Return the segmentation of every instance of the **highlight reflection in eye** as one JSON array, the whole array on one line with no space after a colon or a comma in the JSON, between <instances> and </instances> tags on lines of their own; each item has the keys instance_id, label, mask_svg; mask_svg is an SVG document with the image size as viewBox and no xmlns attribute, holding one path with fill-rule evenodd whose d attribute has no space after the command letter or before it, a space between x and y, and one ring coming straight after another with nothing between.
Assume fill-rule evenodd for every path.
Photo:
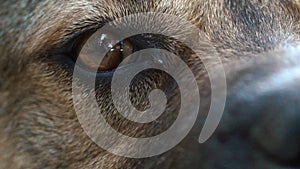
<instances>
[{"instance_id":1,"label":"highlight reflection in eye","mask_svg":"<svg viewBox=\"0 0 300 169\"><path fill-rule=\"evenodd\" d=\"M109 71L117 68L120 63L128 56L133 53L133 47L132 43L128 40L119 41L113 40L115 39L113 35L109 33L105 32L96 32L100 34L100 36L96 36L96 38L90 34L82 38L76 48L78 55L75 59L76 59L78 64L83 68L92 71ZM99 58L99 54L104 54L100 52L106 52L106 54L102 61L100 65L98 65ZM84 51L80 51L84 48Z\"/></svg>"}]
</instances>

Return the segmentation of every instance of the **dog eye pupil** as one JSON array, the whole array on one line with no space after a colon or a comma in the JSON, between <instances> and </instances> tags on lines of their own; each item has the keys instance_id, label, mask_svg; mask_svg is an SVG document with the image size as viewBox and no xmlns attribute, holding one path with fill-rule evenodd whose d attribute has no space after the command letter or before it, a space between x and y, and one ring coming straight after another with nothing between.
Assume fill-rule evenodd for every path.
<instances>
[{"instance_id":1,"label":"dog eye pupil","mask_svg":"<svg viewBox=\"0 0 300 169\"><path fill-rule=\"evenodd\" d=\"M90 40L91 36L86 37L88 38L83 38L83 39L81 43L83 44L79 45L80 50L77 58L77 62L76 63L83 68L89 71L97 71L99 72L110 71L117 68L120 63L128 56L133 53L133 47L130 41L128 40L119 41L119 42L113 40L111 39L115 39L111 35L107 33L103 33L95 39L96 38ZM106 54L99 65L98 66L99 58L99 53L102 53L100 52L105 52Z\"/></svg>"}]
</instances>

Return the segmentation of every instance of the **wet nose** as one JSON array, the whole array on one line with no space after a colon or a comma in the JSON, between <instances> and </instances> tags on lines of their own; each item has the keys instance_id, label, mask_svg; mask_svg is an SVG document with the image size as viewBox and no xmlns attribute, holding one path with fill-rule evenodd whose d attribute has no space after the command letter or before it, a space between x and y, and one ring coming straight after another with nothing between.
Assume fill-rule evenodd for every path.
<instances>
[{"instance_id":1,"label":"wet nose","mask_svg":"<svg viewBox=\"0 0 300 169\"><path fill-rule=\"evenodd\" d=\"M270 158L285 164L292 165L300 165L300 66L293 66L280 69L275 68L256 70L250 70L245 72L242 76L238 77L232 82L232 86L229 90L229 94L226 106L226 111L230 113L232 117L238 117L239 123L247 123L251 126L248 132L250 138L255 146L259 147L260 150Z\"/></svg>"}]
</instances>

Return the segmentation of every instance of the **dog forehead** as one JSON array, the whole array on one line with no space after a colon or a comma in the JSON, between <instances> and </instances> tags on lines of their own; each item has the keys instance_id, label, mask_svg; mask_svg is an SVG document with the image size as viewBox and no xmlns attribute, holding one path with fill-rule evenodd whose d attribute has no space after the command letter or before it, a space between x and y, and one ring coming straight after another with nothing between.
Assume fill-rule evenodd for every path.
<instances>
[{"instance_id":1,"label":"dog forehead","mask_svg":"<svg viewBox=\"0 0 300 169\"><path fill-rule=\"evenodd\" d=\"M181 1L166 4L168 3L157 1L118 1L114 0L104 1L92 1L80 0L78 1L46 1L40 2L32 13L28 15L29 20L23 35L20 37L18 42L26 42L25 47L25 53L29 53L33 51L47 50L47 46L58 45L72 38L73 35L83 31L83 30L93 26L101 25L103 23L128 15L135 13L151 12L172 13L183 17L188 13L187 11L193 11L191 6L185 10L176 9L177 13L173 12L173 10L167 11L165 9L170 9L177 8L176 5L183 6Z\"/></svg>"},{"instance_id":2,"label":"dog forehead","mask_svg":"<svg viewBox=\"0 0 300 169\"><path fill-rule=\"evenodd\" d=\"M217 42L221 46L228 48L236 47L239 50L254 50L263 46L261 50L269 46L274 47L278 41L282 41L290 36L297 27L299 18L298 0L269 2L265 0L261 1L257 0L248 1L232 0L219 0L215 1L209 0L156 0L146 1L134 0L128 1L106 0L94 0L90 1L84 0L75 0L71 1L41 1L28 17L29 21L26 29L20 37L18 41L20 44L25 41L24 51L28 54L34 51L45 50L54 45L59 45L69 39L75 34L91 25L99 24L105 20L112 20L132 13L145 12L159 12L172 14L190 21L208 34L212 40Z\"/></svg>"}]
</instances>

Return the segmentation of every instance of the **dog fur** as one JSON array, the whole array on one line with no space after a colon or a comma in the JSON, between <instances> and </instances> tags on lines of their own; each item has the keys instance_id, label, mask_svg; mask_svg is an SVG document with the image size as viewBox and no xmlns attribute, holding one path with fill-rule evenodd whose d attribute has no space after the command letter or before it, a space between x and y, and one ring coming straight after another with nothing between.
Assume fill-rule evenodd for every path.
<instances>
[{"instance_id":1,"label":"dog fur","mask_svg":"<svg viewBox=\"0 0 300 169\"><path fill-rule=\"evenodd\" d=\"M79 123L73 107L71 87L72 87L72 73L64 66L64 55L63 51L76 36L93 27L97 27L107 19L112 20L130 14L140 12L158 12L176 15L190 21L202 31L203 42L207 47L202 49L203 57L217 56L221 58L226 68L226 72L232 72L243 67L244 61L275 51L286 44L297 44L300 39L300 9L298 0L162 0L158 1L154 0L145 1L137 0L72 0L58 1L46 0L42 1L30 0L4 0L0 6L0 72L0 169L35 168L107 168L111 169L160 168L214 168L280 168L276 162L264 157L262 152L251 145L251 138L236 138L236 148L222 142L217 132L212 139L202 145L197 144L197 137L189 136L173 150L160 156L146 159L131 159L113 155L100 148L86 135ZM108 84L100 79L99 86L98 101L110 122L115 128L132 136L145 136L145 132L154 135L166 129L174 120L177 116L172 112L178 108L177 92L168 95L171 101L166 114L154 124L134 126L117 115L108 92ZM168 81L168 77L160 72L152 73L147 72L143 78L137 80L132 100L138 106L147 105L146 95L152 88L164 88ZM202 63L196 56L189 52L185 55L185 60L196 76L200 89L204 107L209 104L209 82ZM176 43L168 48L174 51L180 51L183 47ZM234 158L234 153L238 153L242 156ZM219 153L217 147L222 149Z\"/></svg>"}]
</instances>

